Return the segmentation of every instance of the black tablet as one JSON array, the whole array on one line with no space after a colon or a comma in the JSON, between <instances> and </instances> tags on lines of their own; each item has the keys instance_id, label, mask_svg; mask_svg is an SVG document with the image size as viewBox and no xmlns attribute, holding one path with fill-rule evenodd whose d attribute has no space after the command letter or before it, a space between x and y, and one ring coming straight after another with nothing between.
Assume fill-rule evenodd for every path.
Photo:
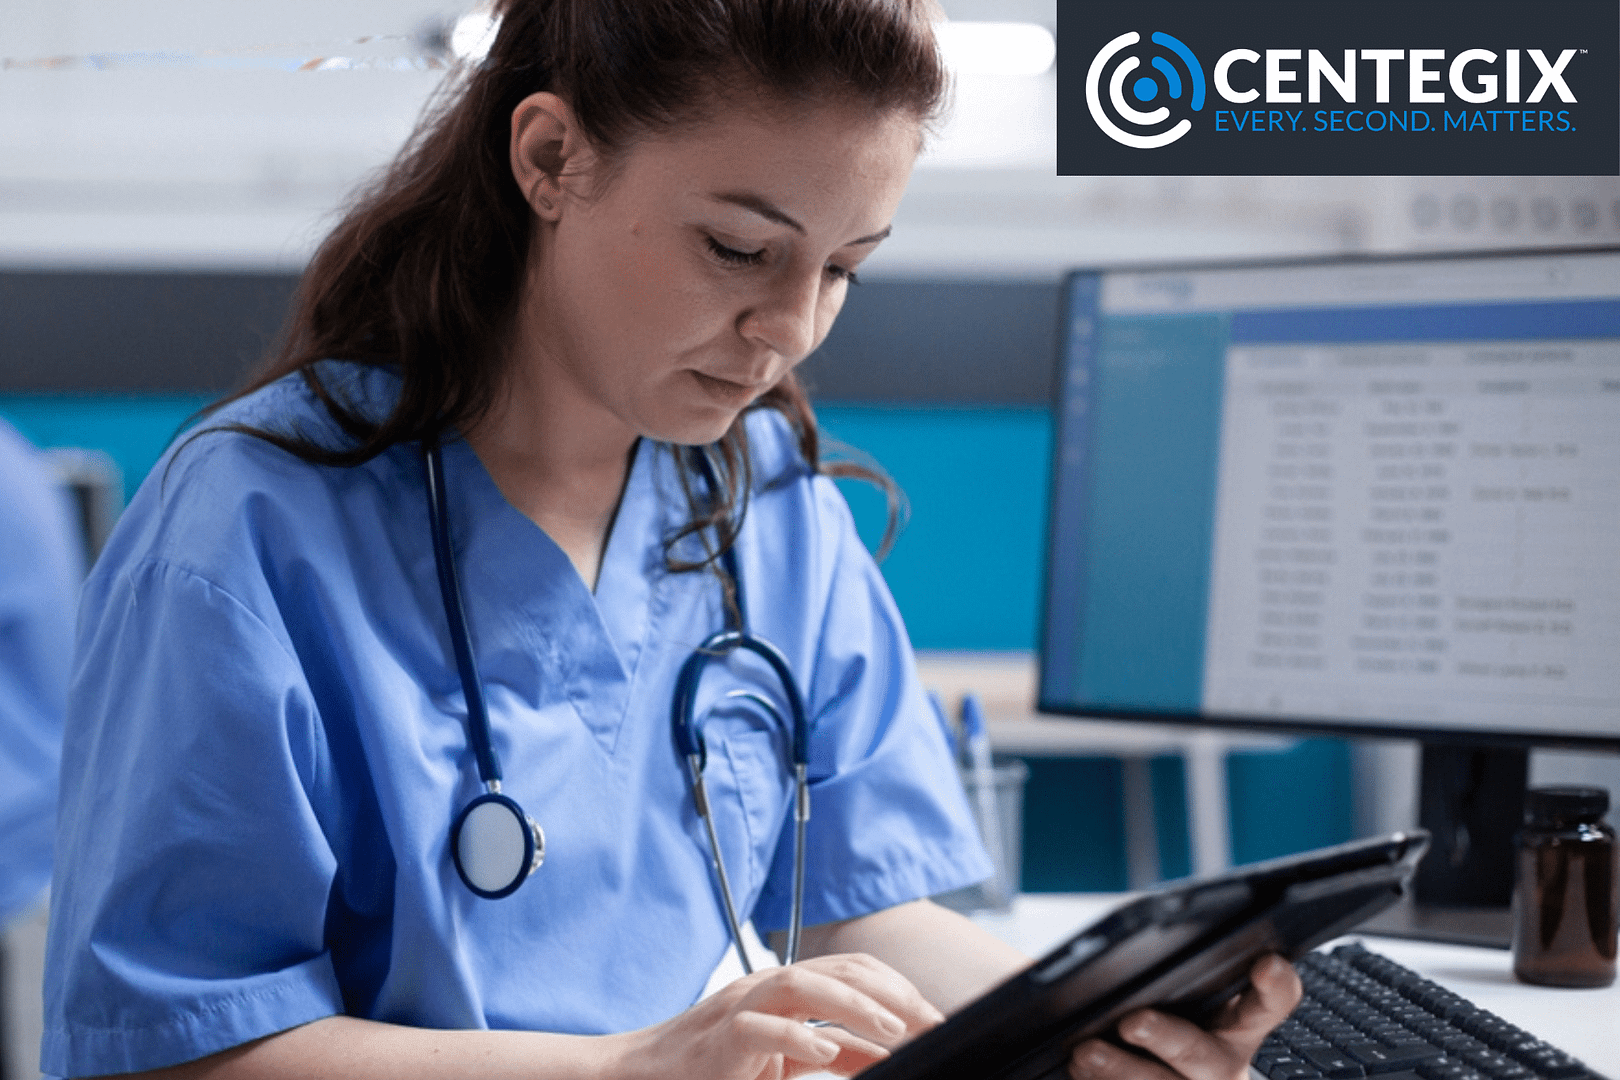
<instances>
[{"instance_id":1,"label":"black tablet","mask_svg":"<svg viewBox=\"0 0 1620 1080\"><path fill-rule=\"evenodd\" d=\"M1134 897L933 1029L860 1074L861 1080L1022 1080L1064 1075L1071 1049L1086 1038L1111 1033L1115 1021L1133 1009L1150 1005L1203 1023L1247 984L1248 971L1261 955L1273 951L1293 960L1399 900L1428 843L1428 833L1415 830L1241 867L1221 876L1168 884Z\"/></svg>"}]
</instances>

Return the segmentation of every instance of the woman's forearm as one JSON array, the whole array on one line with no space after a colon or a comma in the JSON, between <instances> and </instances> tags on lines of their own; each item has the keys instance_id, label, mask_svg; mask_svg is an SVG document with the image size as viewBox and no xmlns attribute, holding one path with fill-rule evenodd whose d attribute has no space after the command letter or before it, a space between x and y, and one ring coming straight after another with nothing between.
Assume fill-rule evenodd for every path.
<instances>
[{"instance_id":1,"label":"woman's forearm","mask_svg":"<svg viewBox=\"0 0 1620 1080\"><path fill-rule=\"evenodd\" d=\"M487 1080L604 1080L614 1037L592 1037L516 1031L446 1030L408 1027L345 1016L331 1016L188 1063L125 1077L121 1080L267 1080L297 1077L303 1080L432 1080L443 1078Z\"/></svg>"}]
</instances>

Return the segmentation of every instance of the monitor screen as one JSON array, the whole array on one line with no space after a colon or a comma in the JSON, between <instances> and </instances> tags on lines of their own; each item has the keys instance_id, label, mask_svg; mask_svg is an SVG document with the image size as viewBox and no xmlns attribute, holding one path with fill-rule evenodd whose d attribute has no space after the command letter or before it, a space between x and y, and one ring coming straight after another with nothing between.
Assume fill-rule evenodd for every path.
<instances>
[{"instance_id":1,"label":"monitor screen","mask_svg":"<svg viewBox=\"0 0 1620 1080\"><path fill-rule=\"evenodd\" d=\"M1043 711L1331 731L1620 748L1620 251L1588 251L1075 272L1066 282L1040 692Z\"/></svg>"}]
</instances>

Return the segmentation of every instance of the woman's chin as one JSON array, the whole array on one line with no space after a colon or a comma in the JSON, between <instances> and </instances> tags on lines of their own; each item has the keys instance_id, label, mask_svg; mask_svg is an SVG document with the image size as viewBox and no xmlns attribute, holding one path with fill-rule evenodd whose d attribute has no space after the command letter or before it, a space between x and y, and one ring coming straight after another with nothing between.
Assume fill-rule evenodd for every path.
<instances>
[{"instance_id":1,"label":"woman's chin","mask_svg":"<svg viewBox=\"0 0 1620 1080\"><path fill-rule=\"evenodd\" d=\"M643 431L644 436L675 445L702 446L711 444L722 438L731 427L740 413L740 409L719 409L710 407L690 412L684 416L666 418L664 422L653 425Z\"/></svg>"}]
</instances>

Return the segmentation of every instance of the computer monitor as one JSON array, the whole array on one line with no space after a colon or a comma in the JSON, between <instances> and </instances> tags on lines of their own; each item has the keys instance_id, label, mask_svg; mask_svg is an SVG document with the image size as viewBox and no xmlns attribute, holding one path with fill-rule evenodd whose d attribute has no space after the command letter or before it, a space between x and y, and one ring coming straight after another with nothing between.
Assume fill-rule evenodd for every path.
<instances>
[{"instance_id":1,"label":"computer monitor","mask_svg":"<svg viewBox=\"0 0 1620 1080\"><path fill-rule=\"evenodd\" d=\"M1072 273L1064 284L1039 706L1045 712L1301 732L1408 737L1424 742L1423 816L1437 838L1417 885L1436 907L1505 907L1512 886L1511 852L1531 745L1620 751L1620 249L1107 269Z\"/></svg>"}]
</instances>

